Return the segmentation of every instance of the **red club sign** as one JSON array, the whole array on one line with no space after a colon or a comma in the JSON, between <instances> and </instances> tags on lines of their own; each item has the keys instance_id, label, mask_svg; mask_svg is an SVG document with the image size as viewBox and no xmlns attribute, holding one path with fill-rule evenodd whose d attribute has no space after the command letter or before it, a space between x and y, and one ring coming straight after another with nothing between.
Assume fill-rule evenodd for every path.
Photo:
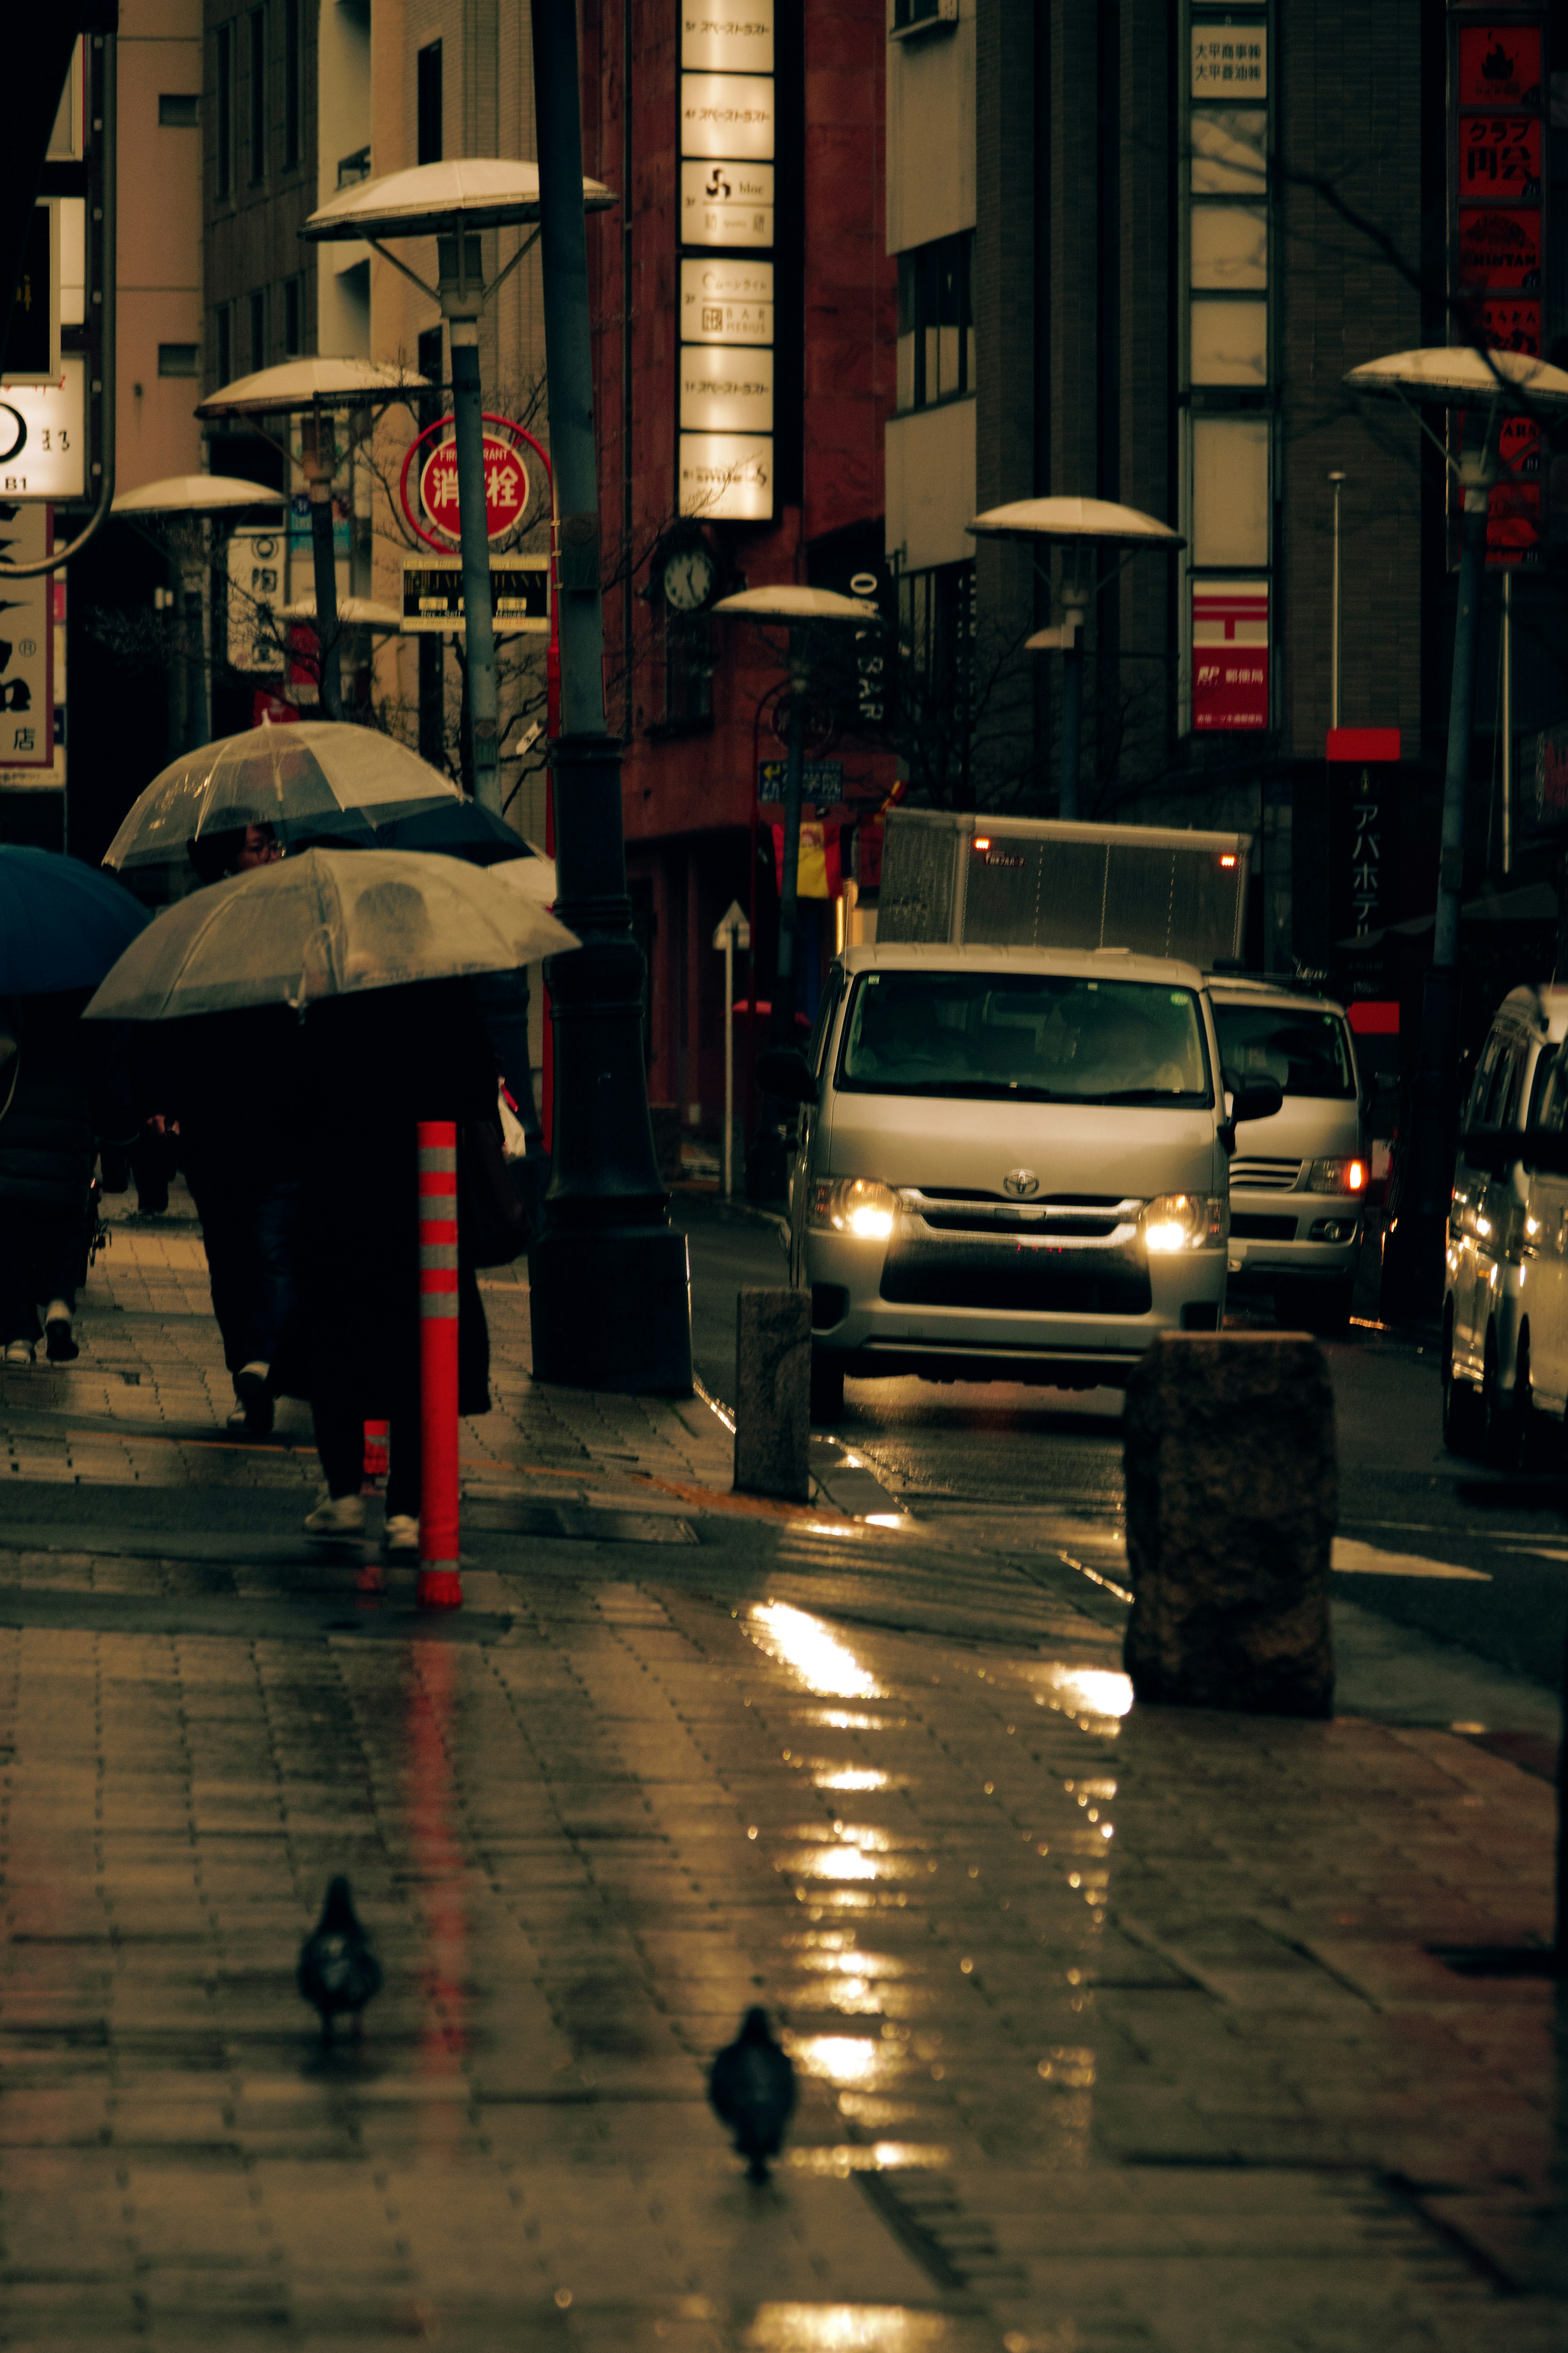
<instances>
[{"instance_id":1,"label":"red club sign","mask_svg":"<svg viewBox=\"0 0 1568 2353\"><path fill-rule=\"evenodd\" d=\"M460 504L454 421L449 416L428 428L410 446L403 469L399 490L405 513L415 531L431 546L440 546L429 525L454 544L460 540ZM522 521L529 502L529 482L521 450L509 436L531 439L508 418L486 415L485 426L500 427L500 432L485 431L483 442L487 534L491 542L508 537ZM417 466L418 504L411 498L410 472Z\"/></svg>"}]
</instances>

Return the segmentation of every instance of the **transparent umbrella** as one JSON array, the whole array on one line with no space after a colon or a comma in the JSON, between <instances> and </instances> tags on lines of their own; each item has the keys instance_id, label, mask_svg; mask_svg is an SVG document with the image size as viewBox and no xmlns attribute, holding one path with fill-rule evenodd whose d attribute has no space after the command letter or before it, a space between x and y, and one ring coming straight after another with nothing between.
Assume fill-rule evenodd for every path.
<instances>
[{"instance_id":1,"label":"transparent umbrella","mask_svg":"<svg viewBox=\"0 0 1568 2353\"><path fill-rule=\"evenodd\" d=\"M300 1012L326 998L429 980L504 971L578 945L575 936L530 896L498 881L496 872L451 857L405 852L313 849L211 886L155 918L114 965L87 1008L87 1018L153 1021L280 1003Z\"/></svg>"},{"instance_id":2,"label":"transparent umbrella","mask_svg":"<svg viewBox=\"0 0 1568 2353\"><path fill-rule=\"evenodd\" d=\"M378 731L344 723L306 722L275 726L267 724L211 743L175 760L147 786L131 808L105 855L104 865L131 878L140 870L174 867L192 875L187 845L258 824L270 826L282 844L328 836L374 848L378 825L423 810L447 807L462 798L458 788L406 746Z\"/></svg>"}]
</instances>

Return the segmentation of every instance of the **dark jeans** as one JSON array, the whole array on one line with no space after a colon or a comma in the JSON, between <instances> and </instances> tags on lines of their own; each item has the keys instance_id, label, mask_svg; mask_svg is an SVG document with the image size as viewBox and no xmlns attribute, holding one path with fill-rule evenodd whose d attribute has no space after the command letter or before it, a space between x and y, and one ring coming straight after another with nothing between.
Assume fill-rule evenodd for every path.
<instances>
[{"instance_id":1,"label":"dark jeans","mask_svg":"<svg viewBox=\"0 0 1568 2353\"><path fill-rule=\"evenodd\" d=\"M330 1494L335 1498L359 1493L363 1482L364 1413L359 1405L338 1396L317 1395L311 1400L317 1447ZM385 1495L385 1515L419 1516L421 1493L420 1426L416 1414L393 1418L390 1428L390 1462Z\"/></svg>"},{"instance_id":2,"label":"dark jeans","mask_svg":"<svg viewBox=\"0 0 1568 2353\"><path fill-rule=\"evenodd\" d=\"M224 1341L226 1364L232 1376L248 1363L273 1364L294 1311L297 1294L296 1244L300 1182L292 1177L259 1187L236 1186L204 1170L189 1174L202 1225L215 1312Z\"/></svg>"},{"instance_id":3,"label":"dark jeans","mask_svg":"<svg viewBox=\"0 0 1568 2353\"><path fill-rule=\"evenodd\" d=\"M75 1212L0 1204L0 1345L19 1340L36 1343L43 1334L37 1308L58 1297L74 1314L77 1290L84 1276L86 1236L85 1219Z\"/></svg>"}]
</instances>

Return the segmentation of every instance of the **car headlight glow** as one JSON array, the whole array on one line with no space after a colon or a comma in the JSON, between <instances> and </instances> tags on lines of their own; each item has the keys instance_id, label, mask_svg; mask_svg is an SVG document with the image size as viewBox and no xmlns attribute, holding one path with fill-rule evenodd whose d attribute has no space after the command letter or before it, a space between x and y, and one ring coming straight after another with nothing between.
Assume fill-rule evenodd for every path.
<instances>
[{"instance_id":1,"label":"car headlight glow","mask_svg":"<svg viewBox=\"0 0 1568 2353\"><path fill-rule=\"evenodd\" d=\"M836 1180L815 1180L811 1187L808 1222L813 1229L838 1232L862 1240L886 1241L892 1234L897 1210L896 1198L890 1188L878 1181L858 1177Z\"/></svg>"},{"instance_id":2,"label":"car headlight glow","mask_svg":"<svg viewBox=\"0 0 1568 2353\"><path fill-rule=\"evenodd\" d=\"M1142 1226L1145 1248L1151 1255L1221 1246L1228 1236L1228 1202L1222 1197L1175 1194L1159 1197L1148 1202L1142 1213Z\"/></svg>"},{"instance_id":3,"label":"car headlight glow","mask_svg":"<svg viewBox=\"0 0 1568 2353\"><path fill-rule=\"evenodd\" d=\"M1314 1160L1310 1165L1307 1190L1320 1194L1342 1194L1353 1197L1363 1194L1367 1186L1369 1172L1367 1161L1358 1156L1347 1158L1324 1158Z\"/></svg>"}]
</instances>

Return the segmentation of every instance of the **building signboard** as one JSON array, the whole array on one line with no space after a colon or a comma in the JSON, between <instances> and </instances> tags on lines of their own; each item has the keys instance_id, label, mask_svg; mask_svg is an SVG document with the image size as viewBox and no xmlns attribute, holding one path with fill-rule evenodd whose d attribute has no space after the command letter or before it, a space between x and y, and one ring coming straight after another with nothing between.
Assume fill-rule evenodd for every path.
<instances>
[{"instance_id":1,"label":"building signboard","mask_svg":"<svg viewBox=\"0 0 1568 2353\"><path fill-rule=\"evenodd\" d=\"M1521 748L1521 774L1524 810L1533 830L1557 834L1568 827L1568 724L1560 724L1526 740Z\"/></svg>"},{"instance_id":2,"label":"building signboard","mask_svg":"<svg viewBox=\"0 0 1568 2353\"><path fill-rule=\"evenodd\" d=\"M63 360L59 378L47 385L0 384L0 498L60 501L82 498L86 488L86 364L83 356L70 353Z\"/></svg>"},{"instance_id":3,"label":"building signboard","mask_svg":"<svg viewBox=\"0 0 1568 2353\"><path fill-rule=\"evenodd\" d=\"M276 527L238 527L230 533L226 550L226 659L231 668L244 672L265 673L281 671L284 666L282 645L273 617L276 605L286 601L285 565L286 538Z\"/></svg>"},{"instance_id":4,"label":"building signboard","mask_svg":"<svg viewBox=\"0 0 1568 2353\"><path fill-rule=\"evenodd\" d=\"M683 0L681 10L681 66L733 74L773 74L774 62L774 0Z\"/></svg>"},{"instance_id":5,"label":"building signboard","mask_svg":"<svg viewBox=\"0 0 1568 2353\"><path fill-rule=\"evenodd\" d=\"M1201 580L1193 585L1193 726L1195 732L1265 730L1269 726L1268 654L1268 583L1262 580Z\"/></svg>"},{"instance_id":6,"label":"building signboard","mask_svg":"<svg viewBox=\"0 0 1568 2353\"><path fill-rule=\"evenodd\" d=\"M680 241L688 247L771 248L773 242L773 164L714 161L684 161L681 164Z\"/></svg>"},{"instance_id":7,"label":"building signboard","mask_svg":"<svg viewBox=\"0 0 1568 2353\"><path fill-rule=\"evenodd\" d=\"M1499 24L1483 21L1462 26L1458 30L1458 100L1462 107L1500 108L1539 108L1542 101L1542 30L1539 25Z\"/></svg>"},{"instance_id":8,"label":"building signboard","mask_svg":"<svg viewBox=\"0 0 1568 2353\"><path fill-rule=\"evenodd\" d=\"M401 630L406 633L463 633L465 629L462 565L457 558L404 557ZM491 557L489 568L494 624L497 634L549 634L551 625L548 558L542 555Z\"/></svg>"},{"instance_id":9,"label":"building signboard","mask_svg":"<svg viewBox=\"0 0 1568 2353\"><path fill-rule=\"evenodd\" d=\"M1460 118L1458 149L1459 195L1464 199L1489 196L1508 199L1540 196L1542 179L1542 128L1539 115L1464 116Z\"/></svg>"},{"instance_id":10,"label":"building signboard","mask_svg":"<svg viewBox=\"0 0 1568 2353\"><path fill-rule=\"evenodd\" d=\"M772 433L773 424L773 353L768 349L731 349L717 345L685 345L680 352L679 425L683 430L732 433Z\"/></svg>"},{"instance_id":11,"label":"building signboard","mask_svg":"<svg viewBox=\"0 0 1568 2353\"><path fill-rule=\"evenodd\" d=\"M1267 96L1267 27L1261 17L1221 24L1210 20L1193 26L1191 34L1191 96L1196 100L1261 98Z\"/></svg>"},{"instance_id":12,"label":"building signboard","mask_svg":"<svg viewBox=\"0 0 1568 2353\"><path fill-rule=\"evenodd\" d=\"M705 520L768 521L773 516L773 444L771 436L682 431L679 438L679 513Z\"/></svg>"},{"instance_id":13,"label":"building signboard","mask_svg":"<svg viewBox=\"0 0 1568 2353\"><path fill-rule=\"evenodd\" d=\"M517 528L526 510L529 493L528 476L521 450L497 435L484 434L483 443L487 535L491 540L504 537ZM456 542L461 536L456 438L437 444L426 459L420 473L419 492L425 513L438 530Z\"/></svg>"},{"instance_id":14,"label":"building signboard","mask_svg":"<svg viewBox=\"0 0 1568 2353\"><path fill-rule=\"evenodd\" d=\"M680 266L680 338L683 343L771 346L773 340L773 266L772 262L699 258L682 259Z\"/></svg>"},{"instance_id":15,"label":"building signboard","mask_svg":"<svg viewBox=\"0 0 1568 2353\"><path fill-rule=\"evenodd\" d=\"M1539 292L1542 285L1542 215L1539 207L1493 206L1462 207L1458 214L1458 270L1461 286Z\"/></svg>"},{"instance_id":16,"label":"building signboard","mask_svg":"<svg viewBox=\"0 0 1568 2353\"><path fill-rule=\"evenodd\" d=\"M33 772L52 770L55 764L54 688L54 629L52 584L47 575L11 580L0 606L0 769L22 771L22 782L55 782ZM34 563L49 554L52 543L52 510L47 504L18 501L0 502L0 557L9 563Z\"/></svg>"},{"instance_id":17,"label":"building signboard","mask_svg":"<svg viewBox=\"0 0 1568 2353\"><path fill-rule=\"evenodd\" d=\"M685 156L771 162L774 153L775 125L774 84L772 76L682 72L680 79L680 146Z\"/></svg>"}]
</instances>

